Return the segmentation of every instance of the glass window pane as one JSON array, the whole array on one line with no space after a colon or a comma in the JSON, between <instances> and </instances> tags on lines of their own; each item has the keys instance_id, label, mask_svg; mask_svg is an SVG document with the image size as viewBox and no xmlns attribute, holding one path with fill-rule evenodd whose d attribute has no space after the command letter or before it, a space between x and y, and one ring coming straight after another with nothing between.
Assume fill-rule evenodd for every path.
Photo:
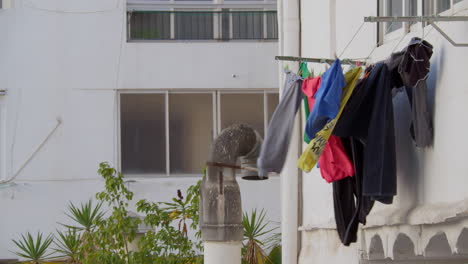
<instances>
[{"instance_id":1,"label":"glass window pane","mask_svg":"<svg viewBox=\"0 0 468 264\"><path fill-rule=\"evenodd\" d=\"M165 122L165 102L164 95L160 94L121 94L121 148L122 168L123 174L146 174L151 173L166 174L166 159L165 155L166 151Z\"/></svg>"},{"instance_id":2,"label":"glass window pane","mask_svg":"<svg viewBox=\"0 0 468 264\"><path fill-rule=\"evenodd\" d=\"M245 123L251 126L259 132L263 137L264 133L264 125L263 94L221 94L220 102L221 112L221 128L224 129L228 127L233 124Z\"/></svg>"},{"instance_id":3,"label":"glass window pane","mask_svg":"<svg viewBox=\"0 0 468 264\"><path fill-rule=\"evenodd\" d=\"M170 39L170 13L153 13L133 12L130 16L130 38L136 40L140 39L144 40L153 39Z\"/></svg>"},{"instance_id":4,"label":"glass window pane","mask_svg":"<svg viewBox=\"0 0 468 264\"><path fill-rule=\"evenodd\" d=\"M179 173L191 174L192 173L201 174L205 163L206 163L210 147L213 137L213 115L212 94L170 94L169 99L170 161L170 174Z\"/></svg>"},{"instance_id":5,"label":"glass window pane","mask_svg":"<svg viewBox=\"0 0 468 264\"><path fill-rule=\"evenodd\" d=\"M224 40L230 39L230 16L229 9L222 9L223 13L221 15L221 30L222 34L221 35Z\"/></svg>"},{"instance_id":6,"label":"glass window pane","mask_svg":"<svg viewBox=\"0 0 468 264\"><path fill-rule=\"evenodd\" d=\"M449 9L450 9L451 5L451 1L449 0L437 0L437 12L440 13Z\"/></svg>"},{"instance_id":7,"label":"glass window pane","mask_svg":"<svg viewBox=\"0 0 468 264\"><path fill-rule=\"evenodd\" d=\"M408 16L417 16L417 8L418 0L406 0L406 11ZM410 22L410 24L415 24L418 22Z\"/></svg>"},{"instance_id":8,"label":"glass window pane","mask_svg":"<svg viewBox=\"0 0 468 264\"><path fill-rule=\"evenodd\" d=\"M386 3L386 16L403 16L403 10L402 1L404 0L387 0ZM387 33L392 32L402 27L402 23L400 22L394 22L392 23L387 23L386 26L386 31Z\"/></svg>"},{"instance_id":9,"label":"glass window pane","mask_svg":"<svg viewBox=\"0 0 468 264\"><path fill-rule=\"evenodd\" d=\"M434 15L435 11L434 4L434 0L423 0L423 15Z\"/></svg>"},{"instance_id":10,"label":"glass window pane","mask_svg":"<svg viewBox=\"0 0 468 264\"><path fill-rule=\"evenodd\" d=\"M232 14L232 18L233 24L232 26L233 30L233 39L263 39L263 13L253 11L249 12L236 12Z\"/></svg>"},{"instance_id":11,"label":"glass window pane","mask_svg":"<svg viewBox=\"0 0 468 264\"><path fill-rule=\"evenodd\" d=\"M267 119L269 123L270 121L272 116L279 102L279 94L277 93L268 93L267 96L267 115L268 113Z\"/></svg>"},{"instance_id":12,"label":"glass window pane","mask_svg":"<svg viewBox=\"0 0 468 264\"><path fill-rule=\"evenodd\" d=\"M213 39L213 13L207 12L194 11L192 12L183 12L175 13L175 39L185 40L208 39Z\"/></svg>"},{"instance_id":13,"label":"glass window pane","mask_svg":"<svg viewBox=\"0 0 468 264\"><path fill-rule=\"evenodd\" d=\"M270 39L278 39L278 27L277 16L277 12L268 12L266 13L267 21L267 38Z\"/></svg>"}]
</instances>

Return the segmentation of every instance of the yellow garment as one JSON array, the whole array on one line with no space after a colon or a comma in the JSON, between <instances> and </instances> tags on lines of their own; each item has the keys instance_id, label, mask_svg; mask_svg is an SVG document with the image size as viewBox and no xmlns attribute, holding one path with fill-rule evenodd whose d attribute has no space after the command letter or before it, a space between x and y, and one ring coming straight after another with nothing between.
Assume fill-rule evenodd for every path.
<instances>
[{"instance_id":1,"label":"yellow garment","mask_svg":"<svg viewBox=\"0 0 468 264\"><path fill-rule=\"evenodd\" d=\"M345 77L346 85L343 89L343 93L340 105L339 111L336 117L325 125L325 127L316 134L315 138L312 139L309 144L305 150L302 154L298 161L298 167L306 172L310 172L317 162L340 116L353 91L362 71L362 67L357 67L347 72L344 77Z\"/></svg>"}]
</instances>

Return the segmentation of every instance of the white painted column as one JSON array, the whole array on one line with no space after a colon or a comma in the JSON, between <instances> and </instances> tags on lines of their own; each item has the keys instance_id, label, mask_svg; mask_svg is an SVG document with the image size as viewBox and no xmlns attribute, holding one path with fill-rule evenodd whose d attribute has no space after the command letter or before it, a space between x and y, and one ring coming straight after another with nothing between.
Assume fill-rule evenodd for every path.
<instances>
[{"instance_id":1,"label":"white painted column","mask_svg":"<svg viewBox=\"0 0 468 264\"><path fill-rule=\"evenodd\" d=\"M297 162L300 152L300 118L297 114L287 158L281 176L281 207L282 215L281 219L282 243L282 263L295 264L298 262L298 195L299 171L297 166ZM300 56L299 43L300 36L299 21L299 0L280 0L278 10L282 25L281 46L280 54L286 56ZM291 70L296 72L298 69L298 63L291 62L287 62ZM280 90L283 89L283 81L280 82ZM284 64L280 66L284 68Z\"/></svg>"},{"instance_id":2,"label":"white painted column","mask_svg":"<svg viewBox=\"0 0 468 264\"><path fill-rule=\"evenodd\" d=\"M242 246L241 242L222 242L204 241L204 264L241 264L241 246Z\"/></svg>"}]
</instances>

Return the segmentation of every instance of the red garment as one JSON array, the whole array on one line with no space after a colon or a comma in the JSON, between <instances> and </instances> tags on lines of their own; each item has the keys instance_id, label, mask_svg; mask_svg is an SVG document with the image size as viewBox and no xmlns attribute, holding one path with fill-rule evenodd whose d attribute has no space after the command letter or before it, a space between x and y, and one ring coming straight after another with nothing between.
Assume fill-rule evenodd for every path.
<instances>
[{"instance_id":1,"label":"red garment","mask_svg":"<svg viewBox=\"0 0 468 264\"><path fill-rule=\"evenodd\" d=\"M342 179L349 176L350 177L354 175L354 167L346 153L344 147L340 138L336 136L331 135L328 141L325 146L323 151L319 159L320 170L322 177L329 183Z\"/></svg>"},{"instance_id":2,"label":"red garment","mask_svg":"<svg viewBox=\"0 0 468 264\"><path fill-rule=\"evenodd\" d=\"M346 153L340 138L336 136L331 135L325 146L323 151L319 159L319 164L322 177L329 183L354 175L354 167ZM312 111L315 101L314 97L321 83L321 77L320 76L313 78L308 78L303 81L302 88L303 93L307 96L310 111Z\"/></svg>"},{"instance_id":3,"label":"red garment","mask_svg":"<svg viewBox=\"0 0 468 264\"><path fill-rule=\"evenodd\" d=\"M321 82L321 77L319 76L314 78L310 77L305 79L302 84L302 89L303 93L307 96L308 100L309 108L311 111L315 101L315 100L314 96L320 86Z\"/></svg>"}]
</instances>

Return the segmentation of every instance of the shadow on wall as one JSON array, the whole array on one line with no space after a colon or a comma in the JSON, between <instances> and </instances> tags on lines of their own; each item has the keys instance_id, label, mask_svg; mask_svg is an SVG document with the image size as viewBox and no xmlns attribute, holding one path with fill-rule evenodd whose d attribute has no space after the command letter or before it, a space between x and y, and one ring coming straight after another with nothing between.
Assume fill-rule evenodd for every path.
<instances>
[{"instance_id":1,"label":"shadow on wall","mask_svg":"<svg viewBox=\"0 0 468 264\"><path fill-rule=\"evenodd\" d=\"M434 56L431 61L431 66L428 78L427 79L427 95L428 105L431 117L434 124L434 119L435 115L434 115L436 107L436 100L435 100L437 93L437 81L440 74L439 70L444 68L443 65L444 61L443 59L445 55L445 46L441 46L441 48L437 50L434 54Z\"/></svg>"},{"instance_id":2,"label":"shadow on wall","mask_svg":"<svg viewBox=\"0 0 468 264\"><path fill-rule=\"evenodd\" d=\"M400 217L406 217L408 211L418 204L418 190L423 167L421 153L419 153L411 136L410 129L412 121L411 106L406 91L401 91L393 98L395 125L395 138L397 157L398 196L396 198L399 207L404 211Z\"/></svg>"}]
</instances>

